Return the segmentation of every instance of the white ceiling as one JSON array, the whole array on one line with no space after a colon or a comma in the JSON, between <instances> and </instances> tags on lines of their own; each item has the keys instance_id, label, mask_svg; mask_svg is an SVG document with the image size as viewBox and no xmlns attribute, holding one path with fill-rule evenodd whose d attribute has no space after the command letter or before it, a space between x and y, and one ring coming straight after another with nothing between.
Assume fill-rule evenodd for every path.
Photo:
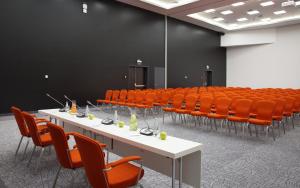
<instances>
[{"instance_id":1,"label":"white ceiling","mask_svg":"<svg viewBox=\"0 0 300 188\"><path fill-rule=\"evenodd\" d=\"M226 32L233 30L240 30L275 27L292 24L300 23L300 6L292 6L282 7L282 2L286 2L288 0L273 0L274 5L264 7L260 4L271 0L118 0L118 1L135 6L175 18L217 31ZM256 10L260 13L253 15L246 13L250 10ZM275 15L274 12L284 10L286 10L286 14ZM234 13L224 15L220 12L231 10ZM214 9L216 11L208 13L203 12L210 9ZM247 18L247 20L242 22L236 20L240 18ZM242 2L240 6L233 6L231 5L238 2ZM221 21L215 21L217 18L222 18ZM269 20L261 20L267 18Z\"/></svg>"}]
</instances>

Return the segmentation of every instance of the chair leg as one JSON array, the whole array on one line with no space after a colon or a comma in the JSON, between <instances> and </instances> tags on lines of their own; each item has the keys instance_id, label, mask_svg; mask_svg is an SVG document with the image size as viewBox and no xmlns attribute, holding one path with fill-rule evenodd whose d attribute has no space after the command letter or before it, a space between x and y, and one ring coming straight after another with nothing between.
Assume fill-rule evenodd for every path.
<instances>
[{"instance_id":1,"label":"chair leg","mask_svg":"<svg viewBox=\"0 0 300 188\"><path fill-rule=\"evenodd\" d=\"M294 130L295 126L294 123L294 119L292 115L291 120L293 128Z\"/></svg>"},{"instance_id":2,"label":"chair leg","mask_svg":"<svg viewBox=\"0 0 300 188\"><path fill-rule=\"evenodd\" d=\"M26 156L26 152L30 141L30 138L28 138L27 141L24 151L22 160L24 160Z\"/></svg>"},{"instance_id":3,"label":"chair leg","mask_svg":"<svg viewBox=\"0 0 300 188\"><path fill-rule=\"evenodd\" d=\"M217 123L215 118L214 121L216 132L217 130Z\"/></svg>"},{"instance_id":4,"label":"chair leg","mask_svg":"<svg viewBox=\"0 0 300 188\"><path fill-rule=\"evenodd\" d=\"M237 129L236 122L232 122L233 125L235 129L235 133L237 136Z\"/></svg>"},{"instance_id":5,"label":"chair leg","mask_svg":"<svg viewBox=\"0 0 300 188\"><path fill-rule=\"evenodd\" d=\"M271 129L273 137L274 142L275 140L274 127L273 125L272 125L271 124Z\"/></svg>"},{"instance_id":6,"label":"chair leg","mask_svg":"<svg viewBox=\"0 0 300 188\"><path fill-rule=\"evenodd\" d=\"M31 162L32 158L36 148L35 144L34 147L30 156L30 158L27 164L27 166L29 166Z\"/></svg>"},{"instance_id":7,"label":"chair leg","mask_svg":"<svg viewBox=\"0 0 300 188\"><path fill-rule=\"evenodd\" d=\"M248 128L250 136L252 136L252 133L251 128L249 123L247 123Z\"/></svg>"},{"instance_id":8,"label":"chair leg","mask_svg":"<svg viewBox=\"0 0 300 188\"><path fill-rule=\"evenodd\" d=\"M165 114L163 110L163 125L164 123L164 114Z\"/></svg>"},{"instance_id":9,"label":"chair leg","mask_svg":"<svg viewBox=\"0 0 300 188\"><path fill-rule=\"evenodd\" d=\"M15 160L16 160L18 152L20 148L22 141L24 137L25 136L22 136L19 142L17 149L15 153Z\"/></svg>"},{"instance_id":10,"label":"chair leg","mask_svg":"<svg viewBox=\"0 0 300 188\"><path fill-rule=\"evenodd\" d=\"M256 137L258 137L258 133L257 126L255 125Z\"/></svg>"},{"instance_id":11,"label":"chair leg","mask_svg":"<svg viewBox=\"0 0 300 188\"><path fill-rule=\"evenodd\" d=\"M35 172L37 172L38 168L40 165L41 159L43 156L43 154L45 149L46 148L42 147L38 161L36 165Z\"/></svg>"},{"instance_id":12,"label":"chair leg","mask_svg":"<svg viewBox=\"0 0 300 188\"><path fill-rule=\"evenodd\" d=\"M57 180L59 176L59 174L61 170L62 166L59 166L59 168L55 176L54 182L53 183L52 188L55 188Z\"/></svg>"},{"instance_id":13,"label":"chair leg","mask_svg":"<svg viewBox=\"0 0 300 188\"><path fill-rule=\"evenodd\" d=\"M280 124L282 124L283 129L285 135L285 126L284 121L280 121Z\"/></svg>"}]
</instances>

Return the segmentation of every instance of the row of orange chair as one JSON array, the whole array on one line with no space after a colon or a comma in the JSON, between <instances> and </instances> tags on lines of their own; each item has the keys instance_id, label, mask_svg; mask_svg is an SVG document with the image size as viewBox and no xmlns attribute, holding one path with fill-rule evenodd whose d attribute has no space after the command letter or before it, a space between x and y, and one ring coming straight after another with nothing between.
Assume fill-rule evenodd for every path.
<instances>
[{"instance_id":1,"label":"row of orange chair","mask_svg":"<svg viewBox=\"0 0 300 188\"><path fill-rule=\"evenodd\" d=\"M143 176L144 172L143 168L129 163L131 161L140 161L142 157L136 156L132 156L126 157L114 162L109 163L105 163L105 158L103 150L106 146L106 145L78 133L65 133L62 127L56 125L45 119L39 119L35 116L26 112L22 112L19 108L14 107L10 108L14 115L21 134L21 139L16 152L16 157L20 147L23 137L31 138L34 144L34 148L30 157L28 164L29 166L36 148L41 148L41 152L36 167L36 171L41 161L45 147L49 147L54 146L56 153L57 159L59 162L60 166L55 177L52 187L55 187L61 168L75 170L79 168L84 167L88 180L92 187L97 188L101 187L118 188L122 188L136 185ZM69 136L74 136L76 144L73 148L69 148L68 143ZM72 185L74 182L74 176L73 178ZM28 143L27 141L26 150L27 149Z\"/></svg>"}]
</instances>

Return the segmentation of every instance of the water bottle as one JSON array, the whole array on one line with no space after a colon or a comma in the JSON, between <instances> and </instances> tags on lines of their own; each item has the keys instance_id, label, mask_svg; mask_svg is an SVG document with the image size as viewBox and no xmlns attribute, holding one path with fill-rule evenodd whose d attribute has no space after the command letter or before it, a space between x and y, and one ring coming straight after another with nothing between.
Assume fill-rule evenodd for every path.
<instances>
[{"instance_id":1,"label":"water bottle","mask_svg":"<svg viewBox=\"0 0 300 188\"><path fill-rule=\"evenodd\" d=\"M114 124L117 125L118 121L118 117L117 110L115 110L114 115Z\"/></svg>"},{"instance_id":2,"label":"water bottle","mask_svg":"<svg viewBox=\"0 0 300 188\"><path fill-rule=\"evenodd\" d=\"M90 112L89 113L89 108L87 104L86 107L85 115L88 116Z\"/></svg>"}]
</instances>

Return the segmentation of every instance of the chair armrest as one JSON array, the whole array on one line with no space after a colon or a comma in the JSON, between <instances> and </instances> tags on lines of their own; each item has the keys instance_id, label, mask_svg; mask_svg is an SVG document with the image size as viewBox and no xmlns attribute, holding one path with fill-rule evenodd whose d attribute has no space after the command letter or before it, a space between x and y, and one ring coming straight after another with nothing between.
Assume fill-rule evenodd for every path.
<instances>
[{"instance_id":1,"label":"chair armrest","mask_svg":"<svg viewBox=\"0 0 300 188\"><path fill-rule=\"evenodd\" d=\"M112 167L112 168L123 164L132 161L142 160L143 159L139 156L127 156L129 157L125 157L117 161L109 163L108 166Z\"/></svg>"},{"instance_id":2,"label":"chair armrest","mask_svg":"<svg viewBox=\"0 0 300 188\"><path fill-rule=\"evenodd\" d=\"M35 119L36 124L45 123L51 122L45 119Z\"/></svg>"}]
</instances>

